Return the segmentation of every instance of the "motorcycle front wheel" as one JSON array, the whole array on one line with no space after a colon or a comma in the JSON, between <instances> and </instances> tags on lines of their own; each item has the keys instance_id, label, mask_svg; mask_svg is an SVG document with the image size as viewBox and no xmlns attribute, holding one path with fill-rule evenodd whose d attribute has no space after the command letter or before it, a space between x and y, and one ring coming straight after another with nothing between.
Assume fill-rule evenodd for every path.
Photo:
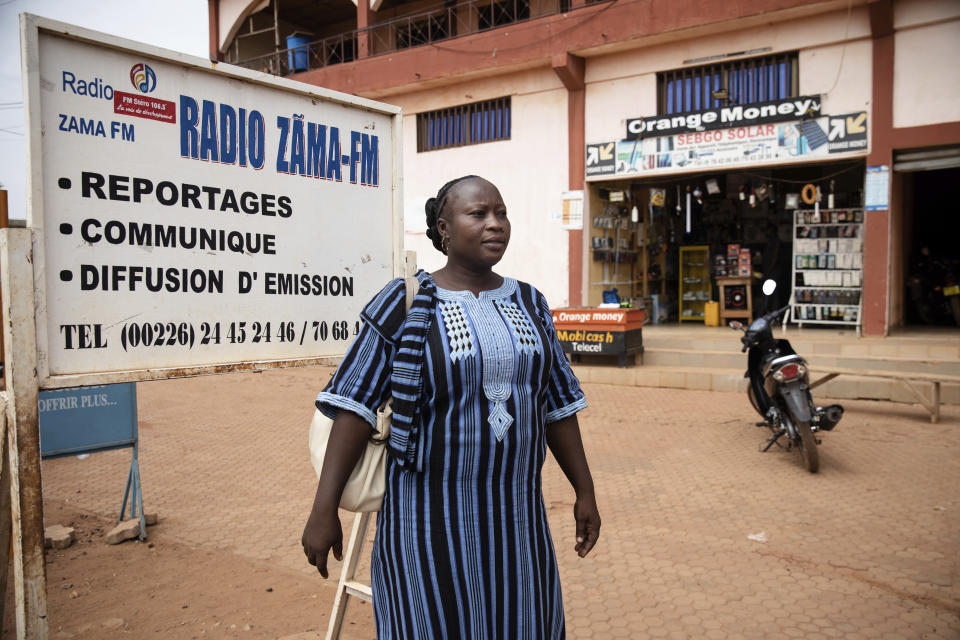
<instances>
[{"instance_id":1,"label":"motorcycle front wheel","mask_svg":"<svg viewBox=\"0 0 960 640\"><path fill-rule=\"evenodd\" d=\"M797 421L795 424L799 437L799 445L801 456L807 469L811 473L816 473L819 468L819 455L815 438L810 425L810 421Z\"/></svg>"},{"instance_id":2,"label":"motorcycle front wheel","mask_svg":"<svg viewBox=\"0 0 960 640\"><path fill-rule=\"evenodd\" d=\"M748 398L751 404L756 411L762 416L764 416L764 412L760 410L752 385L748 381L747 393L748 391Z\"/></svg>"}]
</instances>

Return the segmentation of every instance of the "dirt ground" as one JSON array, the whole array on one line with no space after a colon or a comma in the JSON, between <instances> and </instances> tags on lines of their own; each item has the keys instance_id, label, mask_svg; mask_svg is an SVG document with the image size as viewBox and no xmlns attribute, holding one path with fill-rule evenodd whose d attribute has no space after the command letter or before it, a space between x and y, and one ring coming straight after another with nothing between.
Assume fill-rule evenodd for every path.
<instances>
[{"instance_id":1,"label":"dirt ground","mask_svg":"<svg viewBox=\"0 0 960 640\"><path fill-rule=\"evenodd\" d=\"M757 452L764 436L743 394L586 384L589 408L581 414L581 427L604 521L599 544L587 559L575 557L571 488L549 455L544 468L544 496L560 569L569 638L729 638L830 637L856 640L960 637L960 406L945 406L941 424L931 426L922 410L903 404L851 401L839 429L823 437L820 474L805 472L795 451ZM331 562L331 580L322 580L306 562L298 542L316 484L305 444L314 395L327 379L331 369L318 367L138 384L141 474L146 512L159 512L160 523L148 529L149 541L106 545L104 535L115 523L131 458L129 449L43 462L45 523L76 527L79 540L66 550L47 552L48 611L52 638L86 640L128 638L230 638L315 640L325 635L341 563ZM354 600L346 617L345 640L369 640L375 636L371 606ZM4 638L14 636L11 576L3 623ZM367 576L368 562L361 560L360 575Z\"/></svg>"},{"instance_id":2,"label":"dirt ground","mask_svg":"<svg viewBox=\"0 0 960 640\"><path fill-rule=\"evenodd\" d=\"M299 537L316 483L306 451L306 430L312 411L312 399L333 370L327 366L256 374L236 374L138 384L141 480L146 513L159 512L159 523L148 528L148 542L134 540L115 545L105 544L105 534L114 526L131 457L129 449L93 454L86 459L66 458L43 461L45 525L59 524L76 528L77 542L63 551L46 550L50 638L85 640L108 638L222 638L311 640L325 637L340 564L333 560L329 580L321 579L299 551ZM342 637L348 640L375 638L371 605L353 598L350 604ZM9 574L2 638L16 637L12 600L13 576ZM274 548L283 545L283 562L277 562ZM345 529L350 526L350 514L341 513Z\"/></svg>"},{"instance_id":3,"label":"dirt ground","mask_svg":"<svg viewBox=\"0 0 960 640\"><path fill-rule=\"evenodd\" d=\"M324 637L334 589L331 582L257 562L226 552L198 548L177 539L162 522L150 527L147 543L134 540L107 546L103 536L117 523L59 500L46 502L46 520L76 528L77 540L68 550L47 550L48 608L51 613L51 638L83 640L117 637L274 639L291 635L300 640ZM352 616L346 623L344 638L375 638L369 605L360 602L350 605ZM13 602L9 592L4 613L3 638L15 637ZM7 578L12 592L13 575Z\"/></svg>"}]
</instances>

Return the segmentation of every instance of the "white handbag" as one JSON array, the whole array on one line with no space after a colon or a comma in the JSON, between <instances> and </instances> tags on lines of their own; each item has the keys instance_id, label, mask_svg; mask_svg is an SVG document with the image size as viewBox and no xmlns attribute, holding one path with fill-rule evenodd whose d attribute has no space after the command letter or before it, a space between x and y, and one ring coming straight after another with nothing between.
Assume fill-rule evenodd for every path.
<instances>
[{"instance_id":1,"label":"white handbag","mask_svg":"<svg viewBox=\"0 0 960 640\"><path fill-rule=\"evenodd\" d=\"M341 498L340 507L346 510L356 512L375 512L381 509L385 486L387 446L386 442L389 437L392 399L388 399L378 410L376 431L369 439L361 457L348 479ZM312 464L319 479L328 442L334 421L316 409L310 426L308 442ZM407 277L406 282L406 311L409 311L420 282L414 277Z\"/></svg>"},{"instance_id":2,"label":"white handbag","mask_svg":"<svg viewBox=\"0 0 960 640\"><path fill-rule=\"evenodd\" d=\"M391 412L389 402L377 412L377 430L368 441L361 457L348 479L341 498L340 507L346 510L356 512L372 512L380 510L385 489L386 449L386 441L389 436L389 428ZM309 445L311 460L318 478L321 472L333 421L316 409L309 431Z\"/></svg>"}]
</instances>

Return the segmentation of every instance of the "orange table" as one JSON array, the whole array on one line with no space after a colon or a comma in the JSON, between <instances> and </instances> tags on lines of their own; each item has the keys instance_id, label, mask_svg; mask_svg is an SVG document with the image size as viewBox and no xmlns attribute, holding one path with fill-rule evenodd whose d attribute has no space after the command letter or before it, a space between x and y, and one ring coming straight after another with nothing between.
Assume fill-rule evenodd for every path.
<instances>
[{"instance_id":1,"label":"orange table","mask_svg":"<svg viewBox=\"0 0 960 640\"><path fill-rule=\"evenodd\" d=\"M565 352L576 362L583 355L602 355L617 356L619 365L624 368L627 363L627 356L638 353L642 355L644 349L642 342L642 326L644 318L644 309L622 308L562 308L552 310L552 316L558 337Z\"/></svg>"}]
</instances>

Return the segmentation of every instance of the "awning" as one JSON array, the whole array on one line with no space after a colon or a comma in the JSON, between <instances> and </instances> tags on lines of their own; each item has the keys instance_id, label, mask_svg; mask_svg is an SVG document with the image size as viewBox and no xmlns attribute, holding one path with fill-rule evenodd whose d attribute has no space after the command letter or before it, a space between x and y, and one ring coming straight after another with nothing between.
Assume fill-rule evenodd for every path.
<instances>
[{"instance_id":1,"label":"awning","mask_svg":"<svg viewBox=\"0 0 960 640\"><path fill-rule=\"evenodd\" d=\"M927 171L941 169L960 167L960 146L920 150L910 150L896 151L894 155L894 170L900 172Z\"/></svg>"}]
</instances>

